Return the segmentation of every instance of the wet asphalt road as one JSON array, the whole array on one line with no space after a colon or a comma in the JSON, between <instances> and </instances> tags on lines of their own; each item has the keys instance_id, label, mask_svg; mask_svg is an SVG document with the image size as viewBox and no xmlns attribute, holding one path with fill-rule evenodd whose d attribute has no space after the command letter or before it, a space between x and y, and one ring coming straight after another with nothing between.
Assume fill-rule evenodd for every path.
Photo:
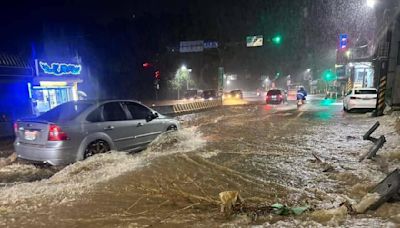
<instances>
[{"instance_id":1,"label":"wet asphalt road","mask_svg":"<svg viewBox=\"0 0 400 228\"><path fill-rule=\"evenodd\" d=\"M270 205L277 202L289 205L310 205L315 211L338 207L344 197L358 201L376 183L386 176L386 172L397 163L367 161L360 164L357 158L372 146L360 138L376 120L364 114L344 114L340 102L315 99L299 109L292 103L278 106L264 104L226 107L205 112L177 117L182 121L183 131L165 135L156 140L146 151L132 155L120 152L115 152L99 155L56 171L23 164L14 164L0 169L1 181L11 183L15 180L20 183L0 188L0 226L19 227L59 226L70 227L202 227L268 225L273 224L278 227L320 226L327 225L334 226L363 227L372 224L376 227L385 227L400 223L400 207L398 203L386 205L375 212L356 216L309 212L299 216L262 216L253 221L245 214L226 218L219 213L218 192L237 189L248 205ZM325 163L316 163L313 153L320 157ZM395 150L397 145L388 143L387 150ZM390 134L387 140L396 139L397 134ZM390 125L390 119L380 119ZM383 128L379 131L391 131Z\"/></svg>"}]
</instances>

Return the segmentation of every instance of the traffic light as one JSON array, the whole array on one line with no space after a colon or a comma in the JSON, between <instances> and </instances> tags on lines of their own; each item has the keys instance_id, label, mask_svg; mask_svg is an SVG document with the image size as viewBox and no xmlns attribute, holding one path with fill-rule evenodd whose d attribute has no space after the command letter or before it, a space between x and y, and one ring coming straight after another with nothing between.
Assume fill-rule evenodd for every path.
<instances>
[{"instance_id":1,"label":"traffic light","mask_svg":"<svg viewBox=\"0 0 400 228\"><path fill-rule=\"evenodd\" d=\"M272 38L272 42L277 45L280 44L281 44L282 40L282 37L279 35L277 35Z\"/></svg>"},{"instance_id":2,"label":"traffic light","mask_svg":"<svg viewBox=\"0 0 400 228\"><path fill-rule=\"evenodd\" d=\"M325 70L322 74L322 76L323 80L328 81L332 81L337 79L337 77L335 73L330 70Z\"/></svg>"},{"instance_id":3,"label":"traffic light","mask_svg":"<svg viewBox=\"0 0 400 228\"><path fill-rule=\"evenodd\" d=\"M278 79L280 76L280 72L277 72L275 76L275 79Z\"/></svg>"},{"instance_id":4,"label":"traffic light","mask_svg":"<svg viewBox=\"0 0 400 228\"><path fill-rule=\"evenodd\" d=\"M160 72L158 69L157 72L156 70L154 74L155 78L155 79L159 80L160 78Z\"/></svg>"},{"instance_id":5,"label":"traffic light","mask_svg":"<svg viewBox=\"0 0 400 228\"><path fill-rule=\"evenodd\" d=\"M146 62L142 64L143 68L145 68L146 69L151 67L151 64L147 62Z\"/></svg>"},{"instance_id":6,"label":"traffic light","mask_svg":"<svg viewBox=\"0 0 400 228\"><path fill-rule=\"evenodd\" d=\"M348 45L348 35L346 34L340 34L339 37L339 48L342 50L347 49Z\"/></svg>"}]
</instances>

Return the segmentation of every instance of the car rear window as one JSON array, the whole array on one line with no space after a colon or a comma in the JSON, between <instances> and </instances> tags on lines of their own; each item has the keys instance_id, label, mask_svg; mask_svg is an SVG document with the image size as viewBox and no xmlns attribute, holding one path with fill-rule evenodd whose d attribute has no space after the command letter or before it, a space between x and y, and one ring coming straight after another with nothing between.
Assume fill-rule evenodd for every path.
<instances>
[{"instance_id":1,"label":"car rear window","mask_svg":"<svg viewBox=\"0 0 400 228\"><path fill-rule=\"evenodd\" d=\"M47 121L52 122L58 122L69 121L75 118L81 113L89 107L92 105L89 103L84 103L68 102L63 104L62 104L52 109L38 117L38 119Z\"/></svg>"},{"instance_id":2,"label":"car rear window","mask_svg":"<svg viewBox=\"0 0 400 228\"><path fill-rule=\"evenodd\" d=\"M357 94L377 94L377 91L375 90L355 90L354 93Z\"/></svg>"},{"instance_id":3,"label":"car rear window","mask_svg":"<svg viewBox=\"0 0 400 228\"><path fill-rule=\"evenodd\" d=\"M267 92L268 97L269 96L274 95L280 95L281 93L281 91L279 90L271 90Z\"/></svg>"}]
</instances>

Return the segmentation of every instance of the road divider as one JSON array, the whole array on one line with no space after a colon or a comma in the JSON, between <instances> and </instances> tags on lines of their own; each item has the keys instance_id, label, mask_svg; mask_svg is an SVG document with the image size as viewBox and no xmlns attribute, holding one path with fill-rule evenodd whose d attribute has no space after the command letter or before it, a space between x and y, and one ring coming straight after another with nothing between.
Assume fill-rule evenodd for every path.
<instances>
[{"instance_id":1,"label":"road divider","mask_svg":"<svg viewBox=\"0 0 400 228\"><path fill-rule=\"evenodd\" d=\"M222 101L220 100L207 100L205 101L194 101L196 102L178 104L161 106L153 106L152 108L158 112L162 114L171 115L176 115L194 112L199 111L206 110L222 106Z\"/></svg>"}]
</instances>

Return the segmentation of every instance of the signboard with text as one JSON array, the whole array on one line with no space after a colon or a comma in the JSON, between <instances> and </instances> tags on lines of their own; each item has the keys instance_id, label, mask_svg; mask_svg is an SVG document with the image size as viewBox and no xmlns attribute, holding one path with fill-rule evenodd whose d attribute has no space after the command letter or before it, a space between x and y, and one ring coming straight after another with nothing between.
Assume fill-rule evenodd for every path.
<instances>
[{"instance_id":1,"label":"signboard with text","mask_svg":"<svg viewBox=\"0 0 400 228\"><path fill-rule=\"evenodd\" d=\"M259 36L247 36L246 39L246 46L249 47L256 47L263 46L263 36L261 35L257 35Z\"/></svg>"},{"instance_id":2,"label":"signboard with text","mask_svg":"<svg viewBox=\"0 0 400 228\"><path fill-rule=\"evenodd\" d=\"M202 40L198 40L196 41L182 41L181 40L179 49L180 53L201 52L204 50L204 41Z\"/></svg>"},{"instance_id":3,"label":"signboard with text","mask_svg":"<svg viewBox=\"0 0 400 228\"><path fill-rule=\"evenodd\" d=\"M58 62L54 62L39 60L35 60L36 75L39 76L79 76L81 73L82 69L82 65L80 64L70 63Z\"/></svg>"}]
</instances>

